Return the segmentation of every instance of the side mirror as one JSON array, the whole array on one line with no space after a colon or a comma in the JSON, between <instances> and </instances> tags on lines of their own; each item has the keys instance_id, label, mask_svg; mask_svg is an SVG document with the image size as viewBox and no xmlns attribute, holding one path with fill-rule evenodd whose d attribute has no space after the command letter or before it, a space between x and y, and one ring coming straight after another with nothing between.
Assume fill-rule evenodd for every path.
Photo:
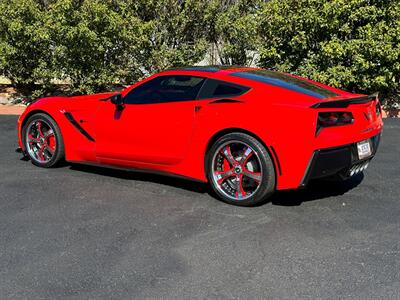
<instances>
[{"instance_id":1,"label":"side mirror","mask_svg":"<svg viewBox=\"0 0 400 300\"><path fill-rule=\"evenodd\" d=\"M116 94L110 97L110 102L115 105L119 107L122 107L124 103L122 95L118 93L119 94Z\"/></svg>"}]
</instances>

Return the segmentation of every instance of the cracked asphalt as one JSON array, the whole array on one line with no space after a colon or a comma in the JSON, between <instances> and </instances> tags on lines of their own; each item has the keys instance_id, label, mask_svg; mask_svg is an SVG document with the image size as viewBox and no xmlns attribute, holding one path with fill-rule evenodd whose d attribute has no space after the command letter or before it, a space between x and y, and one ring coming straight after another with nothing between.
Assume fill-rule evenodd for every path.
<instances>
[{"instance_id":1,"label":"cracked asphalt","mask_svg":"<svg viewBox=\"0 0 400 300\"><path fill-rule=\"evenodd\" d=\"M314 298L400 299L400 120L386 120L380 149L364 175L341 185L323 182L313 182L306 190L279 192L265 205L253 208L243 208L226 205L209 196L205 185L183 180L147 174L73 165L52 169L37 168L14 152L16 145L16 116L0 116L0 299L259 299L263 298L276 299Z\"/></svg>"}]
</instances>

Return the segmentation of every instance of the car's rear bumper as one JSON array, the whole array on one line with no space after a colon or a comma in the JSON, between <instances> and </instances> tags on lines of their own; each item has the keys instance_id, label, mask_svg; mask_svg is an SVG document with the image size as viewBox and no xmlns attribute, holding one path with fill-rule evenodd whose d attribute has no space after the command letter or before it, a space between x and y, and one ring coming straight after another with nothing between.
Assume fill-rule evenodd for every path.
<instances>
[{"instance_id":1,"label":"car's rear bumper","mask_svg":"<svg viewBox=\"0 0 400 300\"><path fill-rule=\"evenodd\" d=\"M369 162L374 156L378 148L381 134L380 133L370 138L372 149L372 153L369 157L362 159L358 159L357 146L357 142L338 147L321 149L314 151L300 185L302 187L306 186L308 182L312 179L327 177L334 175L338 175L344 178L354 175L363 171L367 167Z\"/></svg>"}]
</instances>

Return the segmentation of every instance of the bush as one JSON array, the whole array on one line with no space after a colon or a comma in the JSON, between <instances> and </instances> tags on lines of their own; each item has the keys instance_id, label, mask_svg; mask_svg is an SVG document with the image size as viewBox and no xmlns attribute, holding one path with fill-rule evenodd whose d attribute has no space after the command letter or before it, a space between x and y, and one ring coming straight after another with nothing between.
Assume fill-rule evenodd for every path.
<instances>
[{"instance_id":1,"label":"bush","mask_svg":"<svg viewBox=\"0 0 400 300\"><path fill-rule=\"evenodd\" d=\"M48 12L51 17L47 23L48 30L51 34L51 39L54 45L52 52L56 62L55 67L59 79L70 81L73 90L88 93L105 89L108 85L123 80L128 54L140 37L140 22L135 18L126 19L117 6L113 6L111 2L96 0L88 1L60 0L49 6Z\"/></svg>"},{"instance_id":2,"label":"bush","mask_svg":"<svg viewBox=\"0 0 400 300\"><path fill-rule=\"evenodd\" d=\"M257 25L259 21L259 11L262 0L243 0L229 1L211 0L205 13L208 26L206 27L208 39L212 44L216 52L219 63L229 65L242 65L247 66L255 63L256 53L258 47L259 37L257 33Z\"/></svg>"},{"instance_id":3,"label":"bush","mask_svg":"<svg viewBox=\"0 0 400 300\"><path fill-rule=\"evenodd\" d=\"M47 85L54 76L53 56L50 49L51 45L50 34L45 25L46 19L46 15L42 7L35 0L11 0L9 1L0 1L0 73L3 73L15 86L26 88L32 88L35 82Z\"/></svg>"},{"instance_id":4,"label":"bush","mask_svg":"<svg viewBox=\"0 0 400 300\"><path fill-rule=\"evenodd\" d=\"M148 1L142 0L85 0L81 1L69 0L37 1L31 0L0 1L0 73L4 73L17 87L23 85L33 89L36 83L47 89L51 87L51 82L57 79L71 83L72 92L86 93L95 92L108 88L110 84L119 83L125 84L130 83L152 73L174 66L192 64L200 60L204 55L207 45L203 32L201 13L206 8L206 3L194 0L179 2L172 0L162 1L152 0Z\"/></svg>"},{"instance_id":5,"label":"bush","mask_svg":"<svg viewBox=\"0 0 400 300\"><path fill-rule=\"evenodd\" d=\"M272 0L264 5L260 27L260 35L262 40L260 50L260 66L267 67L293 73L351 91L365 93L381 92L381 98L385 98L390 106L399 101L400 81L400 0L388 0L384 1L376 0L323 0Z\"/></svg>"},{"instance_id":6,"label":"bush","mask_svg":"<svg viewBox=\"0 0 400 300\"><path fill-rule=\"evenodd\" d=\"M207 42L205 38L205 29L204 12L207 7L207 1L191 0L182 1L172 0L132 0L136 4L132 8L131 13L139 18L144 25L143 30L143 34L146 38L138 54L140 63L140 68L147 73L152 73L164 70L171 67L188 65L192 65L202 59L207 49Z\"/></svg>"},{"instance_id":7,"label":"bush","mask_svg":"<svg viewBox=\"0 0 400 300\"><path fill-rule=\"evenodd\" d=\"M195 64L203 59L210 44L218 51L219 64L250 65L258 55L260 66L293 73L355 92L368 93L379 91L391 107L399 103L400 77L400 0L231 0L227 1L213 0L9 0L0 2L0 74L4 74L15 86L24 88L30 93L39 85L40 89L33 94L49 92L57 79L70 84L72 92L87 93L108 89L112 83L128 84L150 74L175 66Z\"/></svg>"}]
</instances>

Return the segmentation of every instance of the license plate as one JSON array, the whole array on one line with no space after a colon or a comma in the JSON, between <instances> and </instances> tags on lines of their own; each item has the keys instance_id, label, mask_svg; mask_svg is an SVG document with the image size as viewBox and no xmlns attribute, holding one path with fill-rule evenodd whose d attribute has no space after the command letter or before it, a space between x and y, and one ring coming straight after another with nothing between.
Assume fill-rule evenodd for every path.
<instances>
[{"instance_id":1,"label":"license plate","mask_svg":"<svg viewBox=\"0 0 400 300\"><path fill-rule=\"evenodd\" d=\"M368 157L372 154L371 145L369 140L363 140L365 141L358 142L357 145L358 155L359 159L362 159Z\"/></svg>"}]
</instances>

